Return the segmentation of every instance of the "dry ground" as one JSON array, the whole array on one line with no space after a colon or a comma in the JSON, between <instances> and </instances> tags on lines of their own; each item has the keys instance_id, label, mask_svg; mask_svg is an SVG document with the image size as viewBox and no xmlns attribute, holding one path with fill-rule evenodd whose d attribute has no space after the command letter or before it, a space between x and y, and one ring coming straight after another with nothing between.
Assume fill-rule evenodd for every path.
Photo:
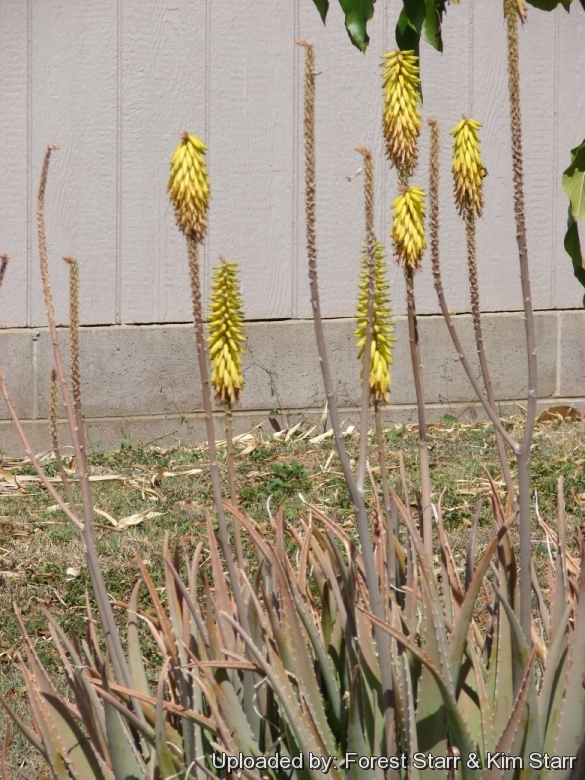
<instances>
[{"instance_id":1,"label":"dry ground","mask_svg":"<svg viewBox=\"0 0 585 780\"><path fill-rule=\"evenodd\" d=\"M42 659L55 670L43 608L53 612L66 628L83 632L85 594L89 584L83 552L75 530L36 481L34 470L25 462L0 457L0 691L22 710L26 709L19 678L10 661L21 644L12 604L16 602ZM205 511L213 506L206 448L145 449L126 440L119 451L93 454L90 459L96 507L106 514L98 517L97 542L110 596L125 601L138 574L137 554L149 565L156 584L163 585L160 557L165 532L174 540L184 535L193 543L205 537ZM322 427L305 436L308 426L301 426L295 431L267 437L255 430L237 443L237 481L240 503L259 524L267 523L267 500L272 512L283 502L287 519L292 523L303 498L327 510L337 506L341 522L350 530L353 526L351 507L331 436L319 437ZM454 418L446 417L442 425L428 427L434 500L441 498L450 540L457 558L464 559L469 520L478 499L488 494L487 470L502 485L490 424L458 425ZM533 448L533 487L541 516L555 528L557 478L563 476L570 540L582 525L585 502L585 421L558 419L537 424ZM411 498L419 487L416 426L403 426L386 430L387 461L392 485L399 493L398 450L404 453ZM12 762L39 776L40 768L30 749L17 738L12 749ZM493 527L487 500L481 512L479 547L487 542ZM546 560L547 548L535 517L533 532L535 557L540 564ZM351 457L357 457L358 438L355 432L345 436ZM371 457L375 478L379 478L375 441L371 440ZM56 475L55 462L47 455L45 465L49 475ZM522 421L521 415L505 424L519 432ZM128 517L138 524L111 524ZM150 671L156 676L155 656L153 652ZM220 449L220 461L225 464L225 449Z\"/></svg>"}]
</instances>

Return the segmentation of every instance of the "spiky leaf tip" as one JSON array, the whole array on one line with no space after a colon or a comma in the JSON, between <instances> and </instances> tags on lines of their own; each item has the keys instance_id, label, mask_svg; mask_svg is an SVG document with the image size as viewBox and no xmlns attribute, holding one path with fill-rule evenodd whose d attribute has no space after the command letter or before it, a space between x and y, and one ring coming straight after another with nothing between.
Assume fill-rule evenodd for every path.
<instances>
[{"instance_id":1,"label":"spiky leaf tip","mask_svg":"<svg viewBox=\"0 0 585 780\"><path fill-rule=\"evenodd\" d=\"M394 322L390 305L390 298L384 247L379 243L375 243L373 329L370 362L369 384L371 396L378 403L388 402L391 383L391 370L393 345L396 340L394 336ZM368 294L368 260L367 247L362 254L360 279L356 318L357 327L354 333L359 351L358 360L363 361L366 338Z\"/></svg>"},{"instance_id":2,"label":"spiky leaf tip","mask_svg":"<svg viewBox=\"0 0 585 780\"><path fill-rule=\"evenodd\" d=\"M393 222L391 236L394 243L396 258L404 267L416 271L420 266L423 253L427 245L424 222L425 206L425 193L422 188L411 186L402 190L392 204L393 214Z\"/></svg>"},{"instance_id":3,"label":"spiky leaf tip","mask_svg":"<svg viewBox=\"0 0 585 780\"><path fill-rule=\"evenodd\" d=\"M244 382L242 370L242 356L245 339L244 322L237 263L223 261L214 268L210 309L208 324L209 337L207 339L212 367L211 381L217 400L224 404L231 404L237 401Z\"/></svg>"},{"instance_id":4,"label":"spiky leaf tip","mask_svg":"<svg viewBox=\"0 0 585 780\"><path fill-rule=\"evenodd\" d=\"M384 101L383 112L383 130L386 143L386 151L391 163L408 174L416 167L418 155L417 140L420 133L421 123L420 105L421 101L418 56L412 51L402 51L398 49L383 56L382 69Z\"/></svg>"},{"instance_id":5,"label":"spiky leaf tip","mask_svg":"<svg viewBox=\"0 0 585 780\"><path fill-rule=\"evenodd\" d=\"M478 121L464 117L451 131L453 137L453 160L452 169L454 180L454 197L460 213L464 212L468 208L478 216L481 216L483 208L483 180L487 173L480 154L480 144L479 129L482 125Z\"/></svg>"},{"instance_id":6,"label":"spiky leaf tip","mask_svg":"<svg viewBox=\"0 0 585 780\"><path fill-rule=\"evenodd\" d=\"M206 151L206 145L193 134L184 133L171 159L171 168L168 183L168 189L171 201L174 208L177 223L181 231L187 236L201 241L207 230L207 213L210 196L210 188L204 155Z\"/></svg>"}]
</instances>

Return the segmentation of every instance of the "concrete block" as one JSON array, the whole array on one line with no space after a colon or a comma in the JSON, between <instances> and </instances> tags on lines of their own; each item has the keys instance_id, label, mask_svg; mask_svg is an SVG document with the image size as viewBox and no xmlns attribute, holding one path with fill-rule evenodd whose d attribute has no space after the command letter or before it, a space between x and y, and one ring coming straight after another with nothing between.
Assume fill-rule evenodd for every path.
<instances>
[{"instance_id":1,"label":"concrete block","mask_svg":"<svg viewBox=\"0 0 585 780\"><path fill-rule=\"evenodd\" d=\"M561 343L560 352L560 393L569 397L585 395L585 310L581 310L567 311L560 313L560 339Z\"/></svg>"},{"instance_id":2,"label":"concrete block","mask_svg":"<svg viewBox=\"0 0 585 780\"><path fill-rule=\"evenodd\" d=\"M0 330L0 362L11 401L19 417L31 419L34 413L32 372L31 368L33 360L33 345L39 331L33 330L10 329L8 330ZM0 419L6 419L10 416L3 397L0 392Z\"/></svg>"},{"instance_id":3,"label":"concrete block","mask_svg":"<svg viewBox=\"0 0 585 780\"><path fill-rule=\"evenodd\" d=\"M202 398L196 360L193 325L165 326L119 326L82 328L80 342L83 409L87 417L170 414L180 412L191 412L201 408ZM38 404L40 416L48 416L49 378L53 363L53 353L48 332L44 330L39 341L39 393ZM69 371L69 346L67 331L63 330L59 334L65 361Z\"/></svg>"}]
</instances>

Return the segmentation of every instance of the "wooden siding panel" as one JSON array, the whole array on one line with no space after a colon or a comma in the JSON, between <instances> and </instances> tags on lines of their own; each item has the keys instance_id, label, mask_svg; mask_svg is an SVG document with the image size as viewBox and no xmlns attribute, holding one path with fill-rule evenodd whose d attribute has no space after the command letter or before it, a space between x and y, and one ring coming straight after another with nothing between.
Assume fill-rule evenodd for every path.
<instances>
[{"instance_id":1,"label":"wooden siding panel","mask_svg":"<svg viewBox=\"0 0 585 780\"><path fill-rule=\"evenodd\" d=\"M81 277L80 314L82 324L112 323L115 311L116 245L116 1L109 0L96 4L69 3L64 0L32 0L32 57L29 74L32 92L32 142L31 146L32 190L29 206L32 225L31 325L46 323L38 263L38 247L36 239L36 195L41 166L47 143L57 143L61 149L52 156L46 197L47 244L57 320L64 323L68 316L68 270L61 257L69 254L79 260Z\"/></svg>"},{"instance_id":2,"label":"wooden siding panel","mask_svg":"<svg viewBox=\"0 0 585 780\"><path fill-rule=\"evenodd\" d=\"M393 48L397 3L377 4L368 52L362 56L348 41L339 4L333 1L324 27L311 0L273 3L268 15L261 0L105 0L97 5L60 0L6 0L0 22L0 167L4 182L0 204L0 248L13 256L0 303L0 326L38 325L46 322L38 269L35 205L40 167L47 142L59 143L61 150L53 157L47 193L47 236L58 320L67 317L67 270L60 258L64 254L76 255L82 267L81 314L83 323L188 322L191 310L184 240L176 227L166 193L169 159L184 128L206 140L212 189L209 236L201 256L206 297L211 267L220 252L240 263L246 312L249 319L310 317L304 224L303 83L304 53L293 42L303 36L315 43L317 70L317 236L322 309L327 318L354 315L359 259L364 238L362 175L348 180L362 164L355 145L371 146L376 164L376 227L379 240L388 247L394 311L405 313L402 271L391 261L390 206L396 194L396 177L385 159L381 127L380 55ZM478 259L482 308L493 311L520 309L521 299L513 206L506 62L506 35L501 3L472 1L449 7L444 23L445 54L421 46L425 117L436 116L441 128L441 253L444 282L451 310L469 310L464 231L452 199L450 130L464 112L483 122L483 153L489 174L485 181L485 212L478 224ZM528 236L535 308L580 307L583 294L562 244L566 227L567 200L559 181L570 151L585 136L585 14L576 0L569 15L561 7L548 15L531 7L521 31L522 100ZM438 311L428 252L415 282L420 314ZM414 182L427 188L429 131L425 120Z\"/></svg>"},{"instance_id":3,"label":"wooden siding panel","mask_svg":"<svg viewBox=\"0 0 585 780\"><path fill-rule=\"evenodd\" d=\"M9 254L11 259L0 294L0 327L18 327L28 325L28 272L27 245L28 241L27 196L28 129L27 124L27 4L21 0L11 0L3 4L0 20L0 246L0 252Z\"/></svg>"},{"instance_id":4,"label":"wooden siding panel","mask_svg":"<svg viewBox=\"0 0 585 780\"><path fill-rule=\"evenodd\" d=\"M388 245L388 200L384 193L395 188L395 175L389 173L385 159L381 125L382 95L379 63L381 54L387 49L393 24L388 24L386 9L382 5L370 26L371 42L365 56L351 45L343 24L343 19L338 3L331 3L325 27L310 0L300 0L299 35L315 44L316 81L316 216L319 280L322 310L325 317L351 316L355 312L360 258L365 236L363 174L348 180L362 165L363 157L353 149L357 144L369 147L374 155L376 195L376 227L379 241ZM298 168L299 215L298 224L299 267L298 282L298 312L301 317L311 317L306 254L304 203L303 97L304 51L300 49L297 55L298 103L296 133Z\"/></svg>"},{"instance_id":5,"label":"wooden siding panel","mask_svg":"<svg viewBox=\"0 0 585 780\"><path fill-rule=\"evenodd\" d=\"M292 234L293 210L293 166L294 6L292 2L271 4L268 14L263 4L221 0L212 0L210 4L211 20L209 49L210 55L210 112L209 163L213 198L211 206L206 276L209 280L209 265L217 265L219 252L240 263L245 314L250 319L291 317L293 313L293 257Z\"/></svg>"},{"instance_id":6,"label":"wooden siding panel","mask_svg":"<svg viewBox=\"0 0 585 780\"><path fill-rule=\"evenodd\" d=\"M174 215L166 190L171 156L184 130L205 139L206 0L186 0L179 2L152 0L122 0L121 42L122 72L120 131L122 156L120 216L122 229L121 240L121 321L125 323L140 322L177 322L190 320L191 308L185 242L175 223Z\"/></svg>"}]
</instances>

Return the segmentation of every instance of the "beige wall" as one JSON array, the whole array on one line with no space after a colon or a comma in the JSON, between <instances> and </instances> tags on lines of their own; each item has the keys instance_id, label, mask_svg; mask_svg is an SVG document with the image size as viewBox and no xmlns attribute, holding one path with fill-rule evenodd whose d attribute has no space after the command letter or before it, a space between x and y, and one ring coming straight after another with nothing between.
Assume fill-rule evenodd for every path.
<instances>
[{"instance_id":1,"label":"beige wall","mask_svg":"<svg viewBox=\"0 0 585 780\"><path fill-rule=\"evenodd\" d=\"M395 193L395 176L384 161L380 125L381 100L380 55L394 46L393 33L399 2L379 0L365 57L350 45L335 1L324 28L310 0L3 0L0 23L0 249L13 257L0 302L0 326L37 326L45 322L37 267L35 197L43 151L48 142L62 146L52 161L48 191L47 224L57 310L62 321L66 311L66 269L59 256L70 253L80 260L82 277L82 322L86 324L186 322L189 318L189 297L183 245L165 195L168 161L183 128L207 140L213 197L205 256L205 281L220 251L241 263L246 313L250 319L303 318L309 315L304 246L301 90L302 53L293 41L301 35L315 42L317 69L318 244L323 307L327 317L349 317L355 306L357 262L363 238L361 177L348 181L360 163L354 145L370 144L376 155L377 227L381 240L388 242L389 207ZM483 121L487 170L485 215L479 226L479 255L482 304L487 311L506 311L520 308L510 172L504 26L501 0L465 0L449 7L444 26L445 55L423 46L424 112L438 117L442 131L442 237L444 274L451 309L467 311L463 228L451 199L449 130L464 112ZM535 304L538 309L579 307L583 291L573 278L570 261L562 246L568 204L559 183L570 149L585 136L585 14L577 1L569 15L560 8L549 14L531 8L520 37L529 249ZM418 308L423 314L438 310L427 261L417 281ZM398 270L391 266L396 313L404 312L404 291ZM426 185L428 132L425 124L417 182Z\"/></svg>"}]
</instances>

